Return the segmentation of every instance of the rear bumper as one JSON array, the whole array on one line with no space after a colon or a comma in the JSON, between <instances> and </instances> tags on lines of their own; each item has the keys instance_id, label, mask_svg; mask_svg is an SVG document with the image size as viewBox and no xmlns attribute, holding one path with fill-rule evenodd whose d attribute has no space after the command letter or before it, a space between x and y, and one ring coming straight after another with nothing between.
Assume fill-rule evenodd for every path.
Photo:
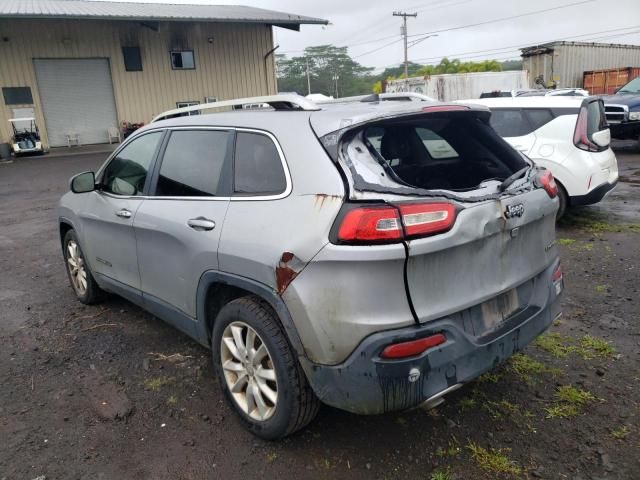
<instances>
[{"instance_id":1,"label":"rear bumper","mask_svg":"<svg viewBox=\"0 0 640 480\"><path fill-rule=\"evenodd\" d=\"M431 398L435 397L458 384L468 382L496 366L513 354L522 349L550 326L553 320L559 313L559 296L551 278L557 260L538 277L545 297L540 306L529 306L507 320L496 332L474 337L459 320L447 317L428 322L423 325L376 333L366 338L343 364L331 366L314 364L302 359L303 368L317 396L326 404L358 414L376 414L414 407ZM419 338L442 332L447 340L444 344L428 350L419 356L401 360L384 360L378 355L387 344ZM416 380L416 368L420 375Z\"/></svg>"},{"instance_id":2,"label":"rear bumper","mask_svg":"<svg viewBox=\"0 0 640 480\"><path fill-rule=\"evenodd\" d=\"M611 183L607 182L602 184L595 188L585 195L575 196L570 196L570 202L571 206L578 206L589 205L597 203L601 201L617 184L617 180Z\"/></svg>"}]
</instances>

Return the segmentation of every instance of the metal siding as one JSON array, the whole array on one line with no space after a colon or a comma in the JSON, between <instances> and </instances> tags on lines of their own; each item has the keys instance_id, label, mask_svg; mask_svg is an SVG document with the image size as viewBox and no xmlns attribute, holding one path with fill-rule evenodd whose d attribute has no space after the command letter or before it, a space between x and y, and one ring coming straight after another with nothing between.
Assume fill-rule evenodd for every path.
<instances>
[{"instance_id":1,"label":"metal siding","mask_svg":"<svg viewBox=\"0 0 640 480\"><path fill-rule=\"evenodd\" d=\"M193 100L203 102L205 96L215 96L220 100L276 93L273 59L268 62L269 87L267 92L265 79L264 56L272 47L272 32L270 26L261 24L199 23L161 23L159 32L140 26L137 22L90 20L54 20L0 19L0 31L10 41L0 43L0 57L2 64L0 71L0 87L30 86L32 90L37 121L40 126L44 145L49 145L33 63L33 58L109 58L118 122L148 122L156 115L166 110L175 108L178 101ZM182 37L196 55L196 70L172 71L168 54L174 37ZM143 65L143 72L125 72L121 46L140 46ZM0 101L0 143L10 139L8 119L12 111ZM15 105L14 107L27 107L31 105ZM213 43L207 42L209 37L213 38Z\"/></svg>"},{"instance_id":2,"label":"metal siding","mask_svg":"<svg viewBox=\"0 0 640 480\"><path fill-rule=\"evenodd\" d=\"M545 81L555 80L558 87L582 87L584 71L640 66L640 46L626 45L560 43L548 46L554 49L553 58L553 74L549 65L545 70L542 64L545 57L551 58L551 54L540 54L524 58L524 68L530 68L530 86L535 87L533 82L537 75L543 74Z\"/></svg>"}]
</instances>

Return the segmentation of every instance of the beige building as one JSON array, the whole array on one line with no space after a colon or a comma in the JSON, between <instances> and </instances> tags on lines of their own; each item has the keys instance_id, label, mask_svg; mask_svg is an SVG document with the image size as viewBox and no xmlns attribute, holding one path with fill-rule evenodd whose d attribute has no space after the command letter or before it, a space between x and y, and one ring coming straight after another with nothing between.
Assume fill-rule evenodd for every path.
<instances>
[{"instance_id":1,"label":"beige building","mask_svg":"<svg viewBox=\"0 0 640 480\"><path fill-rule=\"evenodd\" d=\"M81 145L109 142L109 128L121 129L123 123L146 123L163 111L182 106L212 101L276 93L273 26L298 30L301 24L327 24L325 20L249 7L231 6L144 4L74 0L0 0L0 86L2 90L0 101L0 142L8 142L12 133L8 118L35 116L44 145L52 147L67 145L67 136L77 134Z\"/></svg>"}]
</instances>

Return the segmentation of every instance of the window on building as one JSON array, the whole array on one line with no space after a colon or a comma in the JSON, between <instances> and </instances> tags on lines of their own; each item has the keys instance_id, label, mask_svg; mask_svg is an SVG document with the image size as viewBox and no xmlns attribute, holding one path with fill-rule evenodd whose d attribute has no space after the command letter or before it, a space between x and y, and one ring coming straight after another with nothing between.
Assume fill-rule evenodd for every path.
<instances>
[{"instance_id":1,"label":"window on building","mask_svg":"<svg viewBox=\"0 0 640 480\"><path fill-rule=\"evenodd\" d=\"M280 155L273 141L265 135L246 132L238 132L236 139L236 144L234 168L234 191L239 194L277 194L283 192L286 187L286 179Z\"/></svg>"},{"instance_id":2,"label":"window on building","mask_svg":"<svg viewBox=\"0 0 640 480\"><path fill-rule=\"evenodd\" d=\"M222 174L227 152L229 133L225 131L196 130L192 131L176 131L172 132L164 154L159 174L156 190L156 196L202 196L207 197L219 195L223 189L222 184L225 180Z\"/></svg>"},{"instance_id":3,"label":"window on building","mask_svg":"<svg viewBox=\"0 0 640 480\"><path fill-rule=\"evenodd\" d=\"M212 103L217 102L217 97L213 96L207 96L205 97L204 98L204 103Z\"/></svg>"},{"instance_id":4,"label":"window on building","mask_svg":"<svg viewBox=\"0 0 640 480\"><path fill-rule=\"evenodd\" d=\"M170 52L170 54L172 69L176 70L191 69L195 69L195 63L194 54L193 50L185 50L183 51L174 51Z\"/></svg>"},{"instance_id":5,"label":"window on building","mask_svg":"<svg viewBox=\"0 0 640 480\"><path fill-rule=\"evenodd\" d=\"M3 87L2 90L3 95L5 104L8 105L33 104L33 100L31 91L30 87Z\"/></svg>"},{"instance_id":6,"label":"window on building","mask_svg":"<svg viewBox=\"0 0 640 480\"><path fill-rule=\"evenodd\" d=\"M176 103L177 108L182 108L196 105L200 105L198 101L182 101ZM193 111L185 113L181 115L184 116L198 115L201 113L200 110L195 110Z\"/></svg>"},{"instance_id":7,"label":"window on building","mask_svg":"<svg viewBox=\"0 0 640 480\"><path fill-rule=\"evenodd\" d=\"M129 196L142 194L149 169L162 136L162 132L153 132L139 137L133 140L122 149L109 163L103 173L101 182L103 190L110 193Z\"/></svg>"},{"instance_id":8,"label":"window on building","mask_svg":"<svg viewBox=\"0 0 640 480\"><path fill-rule=\"evenodd\" d=\"M140 48L136 46L137 47L122 47L123 56L125 68L126 71L142 71L142 61L141 57Z\"/></svg>"}]
</instances>

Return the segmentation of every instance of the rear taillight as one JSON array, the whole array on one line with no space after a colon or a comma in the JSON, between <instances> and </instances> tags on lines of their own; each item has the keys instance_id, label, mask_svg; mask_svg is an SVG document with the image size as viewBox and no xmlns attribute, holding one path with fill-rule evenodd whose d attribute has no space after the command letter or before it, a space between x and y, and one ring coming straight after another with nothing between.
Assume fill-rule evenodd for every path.
<instances>
[{"instance_id":1,"label":"rear taillight","mask_svg":"<svg viewBox=\"0 0 640 480\"><path fill-rule=\"evenodd\" d=\"M346 242L387 242L402 239L403 235L402 228L397 209L392 207L364 207L354 209L348 212L343 219L338 232L338 240Z\"/></svg>"},{"instance_id":2,"label":"rear taillight","mask_svg":"<svg viewBox=\"0 0 640 480\"><path fill-rule=\"evenodd\" d=\"M338 229L337 238L340 242L351 243L394 243L406 238L424 237L448 231L455 224L456 210L453 204L441 202L442 203L415 203L399 204L392 206L365 206L352 209L345 214Z\"/></svg>"},{"instance_id":3,"label":"rear taillight","mask_svg":"<svg viewBox=\"0 0 640 480\"><path fill-rule=\"evenodd\" d=\"M441 233L450 229L454 222L456 211L454 205L447 203L427 203L425 204L406 204L398 206L400 210L404 227L405 235L410 237L431 235L437 233Z\"/></svg>"},{"instance_id":4,"label":"rear taillight","mask_svg":"<svg viewBox=\"0 0 640 480\"><path fill-rule=\"evenodd\" d=\"M552 276L552 281L555 282L556 282L562 279L563 277L562 270L560 264L558 264L556 268L554 270Z\"/></svg>"},{"instance_id":5,"label":"rear taillight","mask_svg":"<svg viewBox=\"0 0 640 480\"><path fill-rule=\"evenodd\" d=\"M538 173L537 182L538 184L545 189L550 198L555 198L558 193L558 189L557 185L553 176L549 170L545 170L539 174Z\"/></svg>"},{"instance_id":6,"label":"rear taillight","mask_svg":"<svg viewBox=\"0 0 640 480\"><path fill-rule=\"evenodd\" d=\"M579 113L573 137L574 144L577 148L588 151L598 151L599 147L589 139L588 132L588 106L582 106Z\"/></svg>"},{"instance_id":7,"label":"rear taillight","mask_svg":"<svg viewBox=\"0 0 640 480\"><path fill-rule=\"evenodd\" d=\"M384 348L380 355L382 358L389 359L399 359L417 356L429 349L442 344L446 342L446 337L442 334L437 334L411 341L392 344Z\"/></svg>"}]
</instances>

